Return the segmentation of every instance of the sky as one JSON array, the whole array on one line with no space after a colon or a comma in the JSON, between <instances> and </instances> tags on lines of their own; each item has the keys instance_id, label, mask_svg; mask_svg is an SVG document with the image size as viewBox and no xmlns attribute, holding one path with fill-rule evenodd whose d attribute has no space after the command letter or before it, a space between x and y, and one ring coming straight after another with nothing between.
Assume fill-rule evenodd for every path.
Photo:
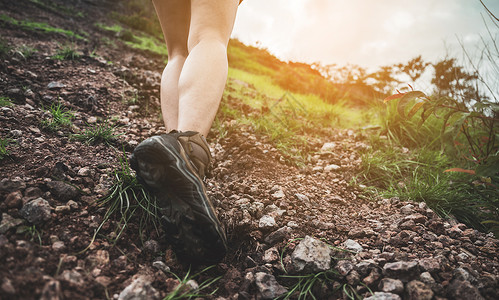
<instances>
[{"instance_id":1,"label":"sky","mask_svg":"<svg viewBox=\"0 0 499 300\"><path fill-rule=\"evenodd\" d=\"M244 0L239 8L232 36L246 44L265 48L282 60L310 63L319 62L323 65L334 64L341 66L348 64L354 64L370 69L375 69L381 66L404 63L419 55L426 61L435 62L449 54L452 58L462 54L460 39L469 52L474 52L480 44L480 35L487 36L487 28L484 24L483 18L489 19L485 10L478 0L286 0ZM499 0L482 0L495 15L499 17ZM499 29L493 25L488 27L499 38Z\"/></svg>"}]
</instances>

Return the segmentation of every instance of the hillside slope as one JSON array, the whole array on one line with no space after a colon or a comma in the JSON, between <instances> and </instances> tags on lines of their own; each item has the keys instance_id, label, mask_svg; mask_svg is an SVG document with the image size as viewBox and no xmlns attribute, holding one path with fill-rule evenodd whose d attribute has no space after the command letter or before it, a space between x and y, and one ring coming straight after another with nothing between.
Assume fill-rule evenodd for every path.
<instances>
[{"instance_id":1,"label":"hillside slope","mask_svg":"<svg viewBox=\"0 0 499 300\"><path fill-rule=\"evenodd\" d=\"M312 293L319 299L341 299L369 297L375 292L378 299L499 299L498 240L453 221L440 218L424 204L402 202L397 199L368 199L360 188L349 184L360 165L360 150L370 147L364 133L325 127L307 141L309 163L298 167L267 136L257 133L252 124L241 124L226 115L207 137L216 159L206 186L228 235L230 251L223 261L194 278L199 287L191 282L179 291L178 284L186 274L194 274L204 269L176 259L160 228L156 229L137 214L126 220L127 225L121 234L119 213L108 218L106 204L97 201L108 194L116 177L128 179L126 158L142 139L165 131L159 116L158 97L160 73L164 65L163 50L150 51L162 41L117 21L127 19L118 14L109 19L109 11L117 9L114 1L35 1L2 1L0 8L1 47L0 84L0 135L5 155L0 161L0 299L161 299L172 293L213 294L202 298L221 299L271 299L294 289ZM246 105L230 91L242 90L247 96L262 93L243 81L230 79L222 102L225 109L257 115L262 111ZM91 241L97 228L100 233Z\"/></svg>"}]
</instances>

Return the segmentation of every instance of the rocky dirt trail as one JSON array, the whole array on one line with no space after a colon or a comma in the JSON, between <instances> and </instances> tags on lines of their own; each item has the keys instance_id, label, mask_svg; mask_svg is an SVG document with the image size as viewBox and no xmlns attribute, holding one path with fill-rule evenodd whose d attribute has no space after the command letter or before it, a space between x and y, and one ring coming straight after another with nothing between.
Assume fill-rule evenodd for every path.
<instances>
[{"instance_id":1,"label":"rocky dirt trail","mask_svg":"<svg viewBox=\"0 0 499 300\"><path fill-rule=\"evenodd\" d=\"M92 245L84 251L105 216L105 208L95 205L96 200L106 195L111 185L113 171L120 167L120 158L128 156L136 145L146 137L164 132L159 116L158 89L163 60L151 53L135 50L116 41L116 48L102 44L102 37L115 38L93 24L106 21L106 13L113 1L75 1L70 8L84 14L69 17L67 12L40 5L39 1L1 1L0 14L15 19L45 22L53 26L88 33L86 39L73 42L82 56L74 60L59 60L52 57L69 39L64 34L30 30L13 24L4 18L0 19L1 37L15 49L24 45L38 49L30 58L22 57L14 50L0 58L0 95L13 100L13 105L0 107L0 138L15 141L6 147L11 154L0 161L0 299L162 299L176 288L180 282L172 273L182 277L191 269L187 262L177 261L161 230L141 230L139 218L132 218L116 245L111 240L116 219L104 226ZM400 202L397 198L368 200L361 191L349 184L360 164L359 151L369 146L362 134L349 130L324 129L322 138L311 140L312 165L296 167L250 126L240 126L227 119L224 133L214 130L208 138L215 160L211 175L206 182L208 191L228 234L230 250L225 259L187 284L184 290L193 289L206 280L222 277L202 293L218 290L209 299L274 299L290 290L299 279L285 276L317 274L320 279L312 290L317 299L347 299L357 296L372 299L499 299L499 283L498 240L451 220L443 220L423 203ZM71 135L106 122L116 127L118 138L109 145L105 143L88 144L74 139ZM49 131L40 121L52 118L46 109L57 102L75 113L71 125ZM249 93L259 93L240 82L228 81L228 89L243 84ZM238 107L238 99L226 96L223 103ZM191 274L201 270L207 266L192 266ZM63 1L51 1L52 5L68 5Z\"/></svg>"}]
</instances>

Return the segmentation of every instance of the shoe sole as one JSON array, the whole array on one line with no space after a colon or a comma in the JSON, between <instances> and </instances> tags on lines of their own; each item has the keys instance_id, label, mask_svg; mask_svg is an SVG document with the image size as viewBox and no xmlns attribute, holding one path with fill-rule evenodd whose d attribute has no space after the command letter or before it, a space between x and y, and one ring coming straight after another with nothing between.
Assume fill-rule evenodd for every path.
<instances>
[{"instance_id":1,"label":"shoe sole","mask_svg":"<svg viewBox=\"0 0 499 300\"><path fill-rule=\"evenodd\" d=\"M156 136L143 141L134 151L131 160L132 167L157 197L160 202L160 206L162 213L161 219L169 239L179 256L190 256L190 260L200 256L205 260L218 260L225 255L227 248L226 237L215 214L210 201L207 196L204 185L188 161L186 154L176 139L171 142L177 143L179 150L160 137ZM192 191L195 195L185 195L189 197L196 197L200 203L188 203L182 200L182 195L175 195L175 182L189 182L196 188Z\"/></svg>"}]
</instances>

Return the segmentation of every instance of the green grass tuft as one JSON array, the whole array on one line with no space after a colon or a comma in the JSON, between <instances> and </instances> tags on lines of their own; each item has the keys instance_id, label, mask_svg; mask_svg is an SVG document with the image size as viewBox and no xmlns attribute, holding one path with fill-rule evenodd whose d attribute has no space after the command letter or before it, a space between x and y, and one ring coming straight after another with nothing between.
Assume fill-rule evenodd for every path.
<instances>
[{"instance_id":1,"label":"green grass tuft","mask_svg":"<svg viewBox=\"0 0 499 300\"><path fill-rule=\"evenodd\" d=\"M78 52L76 47L73 43L73 45L67 45L63 46L59 49L58 50L55 55L54 54L51 58L59 60L75 60L80 58L81 56Z\"/></svg>"},{"instance_id":2,"label":"green grass tuft","mask_svg":"<svg viewBox=\"0 0 499 300\"><path fill-rule=\"evenodd\" d=\"M1 97L0 98L0 107L3 107L12 106L13 104L10 98L3 96Z\"/></svg>"},{"instance_id":3,"label":"green grass tuft","mask_svg":"<svg viewBox=\"0 0 499 300\"><path fill-rule=\"evenodd\" d=\"M120 134L115 134L116 126L112 126L108 121L100 124L96 124L91 127L84 130L83 133L75 134L71 136L74 139L82 141L88 144L92 144L103 143L109 145L111 145L115 143L119 135Z\"/></svg>"},{"instance_id":4,"label":"green grass tuft","mask_svg":"<svg viewBox=\"0 0 499 300\"><path fill-rule=\"evenodd\" d=\"M219 276L215 278L208 279L199 284L197 288L192 289L188 284L189 281L194 279L215 266L210 266L193 275L190 274L190 268L184 277L182 278L172 272L169 272L180 282L175 289L166 296L163 300L170 300L191 299L204 298L209 297L214 295L218 289L215 289L209 293L206 293L205 290L209 288L213 284L223 276Z\"/></svg>"},{"instance_id":5,"label":"green grass tuft","mask_svg":"<svg viewBox=\"0 0 499 300\"><path fill-rule=\"evenodd\" d=\"M45 33L57 33L62 34L70 38L74 38L82 40L86 40L82 35L77 34L72 31L54 27L51 26L46 23L28 21L26 20L18 20L8 16L4 14L0 14L0 21L3 21L30 31L41 31Z\"/></svg>"},{"instance_id":6,"label":"green grass tuft","mask_svg":"<svg viewBox=\"0 0 499 300\"><path fill-rule=\"evenodd\" d=\"M60 102L56 102L58 103L53 103L50 107L46 112L50 113L51 118L42 120L41 121L42 126L47 129L51 131L55 131L60 129L63 127L70 127L72 124L72 120L74 117L73 111L65 109Z\"/></svg>"},{"instance_id":7,"label":"green grass tuft","mask_svg":"<svg viewBox=\"0 0 499 300\"><path fill-rule=\"evenodd\" d=\"M9 138L0 138L0 160L4 159L5 157L9 156L10 153L7 147L15 141Z\"/></svg>"}]
</instances>

